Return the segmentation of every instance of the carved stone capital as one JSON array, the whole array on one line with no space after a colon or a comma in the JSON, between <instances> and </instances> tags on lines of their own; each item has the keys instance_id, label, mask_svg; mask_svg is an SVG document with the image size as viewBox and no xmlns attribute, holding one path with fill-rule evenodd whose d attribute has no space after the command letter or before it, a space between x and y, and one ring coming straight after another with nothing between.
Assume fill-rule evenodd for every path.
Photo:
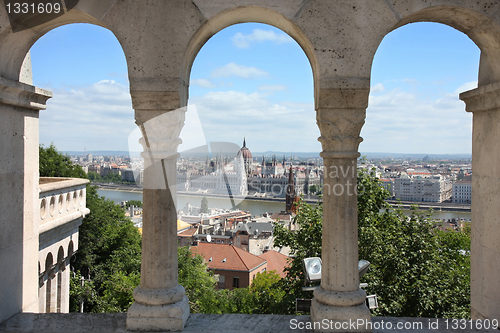
<instances>
[{"instance_id":1,"label":"carved stone capital","mask_svg":"<svg viewBox=\"0 0 500 333\"><path fill-rule=\"evenodd\" d=\"M46 101L53 96L52 92L26 84L0 77L0 103L9 105L22 107L35 110L46 110Z\"/></svg>"},{"instance_id":2,"label":"carved stone capital","mask_svg":"<svg viewBox=\"0 0 500 333\"><path fill-rule=\"evenodd\" d=\"M476 112L485 111L500 110L500 82L495 83L479 87L469 91L464 92L459 95L460 99L466 103L466 112Z\"/></svg>"},{"instance_id":3,"label":"carved stone capital","mask_svg":"<svg viewBox=\"0 0 500 333\"><path fill-rule=\"evenodd\" d=\"M317 112L317 122L321 135L318 139L322 145L323 151L321 155L325 158L355 158L359 157L358 149L359 145L363 140L359 135L362 127L365 121L366 109L319 109Z\"/></svg>"},{"instance_id":4,"label":"carved stone capital","mask_svg":"<svg viewBox=\"0 0 500 333\"><path fill-rule=\"evenodd\" d=\"M184 124L186 108L185 107L163 113L147 121L140 125L143 136L139 141L143 147L145 151L140 155L146 159L158 160L168 158L178 158L177 150L178 146L182 141L179 137Z\"/></svg>"}]
</instances>

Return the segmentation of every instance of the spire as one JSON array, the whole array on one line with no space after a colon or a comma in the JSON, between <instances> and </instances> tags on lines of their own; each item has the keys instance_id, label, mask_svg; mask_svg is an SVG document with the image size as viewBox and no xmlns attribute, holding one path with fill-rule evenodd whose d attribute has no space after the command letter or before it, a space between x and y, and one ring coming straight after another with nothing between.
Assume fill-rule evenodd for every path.
<instances>
[{"instance_id":1,"label":"spire","mask_svg":"<svg viewBox=\"0 0 500 333\"><path fill-rule=\"evenodd\" d=\"M288 212L292 211L293 205L295 198L295 185L292 166L291 164L289 171L289 176L288 183L286 189L286 211Z\"/></svg>"},{"instance_id":2,"label":"spire","mask_svg":"<svg viewBox=\"0 0 500 333\"><path fill-rule=\"evenodd\" d=\"M243 142L243 147L241 148L245 148L246 147L246 143L245 136Z\"/></svg>"}]
</instances>

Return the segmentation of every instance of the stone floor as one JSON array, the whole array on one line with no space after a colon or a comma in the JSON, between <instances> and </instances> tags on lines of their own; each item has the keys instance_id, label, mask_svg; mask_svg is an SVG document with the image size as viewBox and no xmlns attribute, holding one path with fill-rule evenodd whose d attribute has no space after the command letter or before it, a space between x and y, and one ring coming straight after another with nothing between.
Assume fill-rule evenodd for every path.
<instances>
[{"instance_id":1,"label":"stone floor","mask_svg":"<svg viewBox=\"0 0 500 333\"><path fill-rule=\"evenodd\" d=\"M25 333L29 332L44 333L82 333L86 332L105 333L127 333L125 325L126 314L81 314L77 313L65 314L38 314L22 313L0 325L0 333ZM252 315L232 314L213 315L209 314L191 314L183 332L189 333L208 332L214 333L225 332L256 332L260 333L303 332L313 332L306 328L311 317L307 316ZM462 322L454 320L418 318L374 317L372 321L372 328L374 333L391 332L431 332L435 333L448 332L500 332L496 329L479 329L480 323L473 321ZM460 330L460 326L466 328Z\"/></svg>"}]
</instances>

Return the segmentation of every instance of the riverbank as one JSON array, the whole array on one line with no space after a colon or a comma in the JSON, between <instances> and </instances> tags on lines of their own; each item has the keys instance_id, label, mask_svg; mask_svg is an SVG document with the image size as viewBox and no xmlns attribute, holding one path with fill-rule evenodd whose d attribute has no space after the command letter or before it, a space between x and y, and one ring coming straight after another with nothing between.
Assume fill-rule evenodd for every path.
<instances>
[{"instance_id":1,"label":"riverbank","mask_svg":"<svg viewBox=\"0 0 500 333\"><path fill-rule=\"evenodd\" d=\"M471 213L471 205L448 203L450 202L436 203L432 203L412 202L392 200L386 200L392 207L396 207L407 210L411 208L414 205L418 205L418 210L427 210L431 208L435 211L448 212L452 212ZM142 187L133 185L109 184L104 184L92 183L95 185L101 190L107 190L142 194ZM260 197L248 196L245 197L241 196L234 196L233 199L238 201L247 200L260 202L277 203L284 203L285 198ZM177 191L178 195L187 196L204 197L218 199L230 199L227 195L210 194L204 193L181 191ZM308 195L303 198L307 203L315 204L318 200L317 196Z\"/></svg>"}]
</instances>

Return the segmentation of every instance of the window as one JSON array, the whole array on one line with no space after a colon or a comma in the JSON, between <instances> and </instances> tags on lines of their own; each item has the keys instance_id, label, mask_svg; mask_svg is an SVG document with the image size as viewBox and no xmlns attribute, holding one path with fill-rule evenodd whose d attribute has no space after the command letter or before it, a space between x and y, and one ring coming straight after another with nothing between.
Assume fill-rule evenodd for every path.
<instances>
[{"instance_id":1,"label":"window","mask_svg":"<svg viewBox=\"0 0 500 333\"><path fill-rule=\"evenodd\" d=\"M233 288L239 288L239 277L233 277Z\"/></svg>"},{"instance_id":2,"label":"window","mask_svg":"<svg viewBox=\"0 0 500 333\"><path fill-rule=\"evenodd\" d=\"M225 276L221 275L219 275L218 282L218 289L224 289L225 287Z\"/></svg>"}]
</instances>

